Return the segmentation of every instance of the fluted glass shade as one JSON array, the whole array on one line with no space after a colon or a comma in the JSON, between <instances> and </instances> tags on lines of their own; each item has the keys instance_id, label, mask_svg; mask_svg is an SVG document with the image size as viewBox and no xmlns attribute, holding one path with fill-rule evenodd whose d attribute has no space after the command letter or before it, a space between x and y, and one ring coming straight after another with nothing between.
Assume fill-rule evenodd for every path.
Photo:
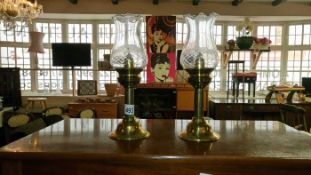
<instances>
[{"instance_id":1,"label":"fluted glass shade","mask_svg":"<svg viewBox=\"0 0 311 175\"><path fill-rule=\"evenodd\" d=\"M218 55L213 32L214 28L214 24L216 19L217 13L212 13L208 16L203 13L201 13L196 16L188 15L184 15L188 28L188 33L187 38L182 51L181 58L181 63L184 69L192 69L200 67L201 68L215 68L218 63Z\"/></svg>"},{"instance_id":2,"label":"fluted glass shade","mask_svg":"<svg viewBox=\"0 0 311 175\"><path fill-rule=\"evenodd\" d=\"M131 67L136 68L142 68L146 66L147 58L145 48L141 38L141 31L140 31L142 23L144 19L142 16L135 15L129 14L123 15L117 15L113 17L113 19L116 29L115 38L115 42L112 50L110 62L114 68L125 68L132 64Z\"/></svg>"}]
</instances>

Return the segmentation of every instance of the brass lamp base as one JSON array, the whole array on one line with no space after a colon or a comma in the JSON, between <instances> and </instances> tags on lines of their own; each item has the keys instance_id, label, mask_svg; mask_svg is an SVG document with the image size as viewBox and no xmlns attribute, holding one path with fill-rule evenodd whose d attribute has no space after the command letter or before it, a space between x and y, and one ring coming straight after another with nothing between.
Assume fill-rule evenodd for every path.
<instances>
[{"instance_id":1,"label":"brass lamp base","mask_svg":"<svg viewBox=\"0 0 311 175\"><path fill-rule=\"evenodd\" d=\"M213 142L219 140L220 136L217 133L213 132L211 126L208 125L203 117L197 118L199 117L193 117L191 122L187 125L187 130L179 134L179 137L184 140L188 141L203 142Z\"/></svg>"},{"instance_id":2,"label":"brass lamp base","mask_svg":"<svg viewBox=\"0 0 311 175\"><path fill-rule=\"evenodd\" d=\"M147 138L150 136L150 133L142 128L140 124L135 118L136 117L127 117L129 118L124 118L121 123L119 123L115 132L110 133L109 137L116 140L127 140L125 141L137 140Z\"/></svg>"}]
</instances>

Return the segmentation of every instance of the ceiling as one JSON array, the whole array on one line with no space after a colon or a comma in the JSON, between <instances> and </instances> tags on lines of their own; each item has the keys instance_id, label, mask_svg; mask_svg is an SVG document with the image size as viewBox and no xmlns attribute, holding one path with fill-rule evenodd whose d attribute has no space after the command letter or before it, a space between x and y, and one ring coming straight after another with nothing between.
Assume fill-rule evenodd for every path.
<instances>
[{"instance_id":1,"label":"ceiling","mask_svg":"<svg viewBox=\"0 0 311 175\"><path fill-rule=\"evenodd\" d=\"M219 14L221 19L231 21L240 20L246 16L254 18L256 17L255 21L282 21L297 20L291 18L306 18L310 19L311 15L311 0L52 0L38 0L38 2L42 4L44 8L44 15L39 17L48 18L55 18L59 19L63 18L68 19L72 18L81 19L111 19L112 14L124 14L126 13L152 15L175 15L175 16L187 14L196 14L202 12L208 14L212 12L215 12ZM272 6L272 2L280 2L280 4ZM232 5L232 2L240 2L236 5ZM197 5L193 5L194 1ZM269 17L274 17L273 19Z\"/></svg>"},{"instance_id":2,"label":"ceiling","mask_svg":"<svg viewBox=\"0 0 311 175\"><path fill-rule=\"evenodd\" d=\"M311 0L150 0L150 3L156 4L160 4L162 2L169 1L184 2L188 2L193 4L194 5L198 5L202 2L206 3L207 2L216 2L231 3L233 7L234 6L238 6L239 4L246 3L251 3L255 2L264 3L270 2L271 4L271 5L275 6L279 5L283 3L290 2L295 2L310 3L311 6ZM126 0L110 0L112 4L118 4L123 2L121 1L128 1ZM79 2L79 0L66 0L74 4L78 4Z\"/></svg>"}]
</instances>

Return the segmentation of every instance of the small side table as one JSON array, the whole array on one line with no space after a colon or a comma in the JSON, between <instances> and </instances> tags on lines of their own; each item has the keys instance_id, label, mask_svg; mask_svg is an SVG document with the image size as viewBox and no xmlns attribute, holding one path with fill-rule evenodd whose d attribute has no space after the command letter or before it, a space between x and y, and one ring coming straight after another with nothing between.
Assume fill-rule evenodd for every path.
<instances>
[{"instance_id":1,"label":"small side table","mask_svg":"<svg viewBox=\"0 0 311 175\"><path fill-rule=\"evenodd\" d=\"M35 106L35 103L38 102L41 106L42 110L46 109L47 107L47 98L45 97L32 97L27 99L27 103L26 107L27 111L30 111L30 109L33 110Z\"/></svg>"}]
</instances>

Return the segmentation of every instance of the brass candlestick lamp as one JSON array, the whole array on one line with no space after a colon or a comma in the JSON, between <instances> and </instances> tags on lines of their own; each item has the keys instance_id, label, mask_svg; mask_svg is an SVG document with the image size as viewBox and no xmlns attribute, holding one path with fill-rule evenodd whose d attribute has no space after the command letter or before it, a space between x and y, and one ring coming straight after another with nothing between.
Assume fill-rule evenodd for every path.
<instances>
[{"instance_id":1,"label":"brass candlestick lamp","mask_svg":"<svg viewBox=\"0 0 311 175\"><path fill-rule=\"evenodd\" d=\"M209 142L217 141L220 137L217 133L213 132L211 126L207 123L203 117L204 116L203 105L203 89L211 82L210 74L214 69L217 65L218 61L218 57L217 48L214 39L213 33L215 20L217 15L213 13L208 16L200 12L197 16L185 15L185 19L188 27L188 33L187 40L183 48L181 55L181 63L184 69L188 72L190 76L188 82L192 85L195 90L194 104L195 106L194 112L194 116L191 122L187 126L187 130L179 134L179 138L189 141L201 142L206 141L211 141Z\"/></svg>"},{"instance_id":2,"label":"brass candlestick lamp","mask_svg":"<svg viewBox=\"0 0 311 175\"><path fill-rule=\"evenodd\" d=\"M135 111L134 106L134 88L140 81L140 73L146 65L147 59L146 52L141 40L140 34L141 34L140 30L143 17L134 15L127 14L125 15L117 15L113 17L113 19L116 29L116 33L115 42L112 50L110 62L112 66L119 74L118 82L124 87L125 91L125 100L124 111L125 115L121 123L119 123L115 132L110 133L110 138L118 140L127 140L127 141L147 138L150 134L142 128L139 122L136 118L134 114Z\"/></svg>"}]
</instances>

